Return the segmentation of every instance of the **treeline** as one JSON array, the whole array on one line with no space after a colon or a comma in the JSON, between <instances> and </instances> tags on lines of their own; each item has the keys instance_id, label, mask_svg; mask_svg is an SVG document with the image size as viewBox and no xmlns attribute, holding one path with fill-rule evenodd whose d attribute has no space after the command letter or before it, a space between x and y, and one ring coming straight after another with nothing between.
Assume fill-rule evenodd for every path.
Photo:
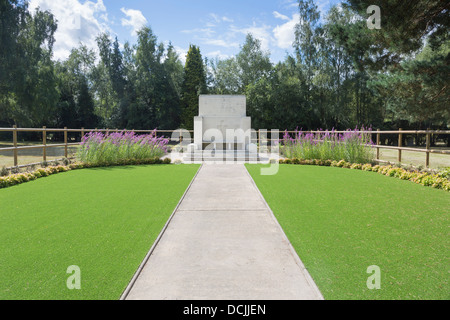
<instances>
[{"instance_id":1,"label":"treeline","mask_svg":"<svg viewBox=\"0 0 450 320\"><path fill-rule=\"evenodd\" d=\"M449 29L447 16L449 5L447 1L419 1L404 3L400 1L349 1L344 5L332 8L321 21L314 0L299 0L300 20L296 28L293 55L287 55L284 61L274 64L270 61L270 53L262 51L260 41L249 34L237 55L228 59L208 61L202 58L199 46L190 45L184 66L172 44L164 46L148 26L138 31L136 44L125 43L121 48L118 39L106 34L98 34L96 51L82 44L72 50L66 61L53 61L52 53L57 22L50 11L29 12L26 2L15 0L0 0L0 127L10 127L15 124L21 127L55 127L84 128L173 129L181 127L192 129L193 117L198 113L198 94L245 94L247 98L247 109L254 128L304 129L331 128L342 129L365 126L384 129L409 128L447 128L449 117ZM381 29L368 29L366 8L372 4L378 5L383 9Z\"/></svg>"},{"instance_id":2,"label":"treeline","mask_svg":"<svg viewBox=\"0 0 450 320\"><path fill-rule=\"evenodd\" d=\"M368 1L356 0L331 8L321 23L318 9L313 0L300 0L299 5L300 21L296 28L294 46L295 53L276 65L271 65L269 53L262 51L259 41L248 35L240 53L230 59L213 62L210 89L213 93L247 94L249 112L252 117L252 126L259 128L283 128L294 129L300 126L304 129L331 128L343 129L363 126L384 129L447 128L450 117L449 96L450 57L449 26L448 12L450 5L448 1L400 1L390 0ZM370 5L377 5L382 9L381 20L381 29L369 29L366 21L369 16L366 11Z\"/></svg>"}]
</instances>

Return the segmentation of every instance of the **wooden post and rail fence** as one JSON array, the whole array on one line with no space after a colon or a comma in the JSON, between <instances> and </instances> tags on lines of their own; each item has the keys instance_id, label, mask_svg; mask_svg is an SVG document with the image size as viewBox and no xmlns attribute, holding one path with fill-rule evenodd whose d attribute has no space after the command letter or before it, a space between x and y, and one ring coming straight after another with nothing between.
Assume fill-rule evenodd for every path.
<instances>
[{"instance_id":1,"label":"wooden post and rail fence","mask_svg":"<svg viewBox=\"0 0 450 320\"><path fill-rule=\"evenodd\" d=\"M42 155L43 161L47 161L47 152L48 148L60 147L64 147L64 157L69 158L68 147L79 145L81 142L69 142L68 133L76 132L80 133L80 138L89 132L102 132L106 133L123 131L118 129L87 129L83 128L77 129L70 129L66 127L62 129L54 128L46 128L45 126L41 128L19 128L15 126L12 128L0 128L0 132L12 132L13 139L11 147L0 148L0 151L13 151L13 159L14 167L24 167L29 165L18 166L18 152L22 150L37 149L43 149ZM409 151L425 153L425 164L428 168L430 164L430 153L450 155L450 150L441 150L431 149L431 135L450 135L450 130L395 130L383 131L379 130L373 131L357 131L361 133L376 135L376 143L371 147L376 149L376 160L382 162L380 159L380 149L389 149L398 150L398 162L402 163L402 151ZM18 146L18 132L42 132L42 145L37 145ZM407 134L411 135L425 135L426 139L425 148L412 148L403 146L403 135ZM398 146L381 145L381 134L398 135ZM47 136L49 132L54 133L63 133L63 143L47 144ZM173 132L178 132L179 141L182 142L183 133L181 129L175 130L156 130L157 136L158 135L171 136ZM263 131L258 129L256 141L260 147L263 141L279 140L277 139L268 139L268 137L263 137ZM155 130L136 130L132 129L134 133L148 134L154 132ZM324 133L324 131L306 131L309 133ZM332 131L335 133L344 133L348 131ZM295 133L298 131L287 131L288 133ZM193 134L192 130L188 133ZM286 131L280 131L281 134Z\"/></svg>"},{"instance_id":2,"label":"wooden post and rail fence","mask_svg":"<svg viewBox=\"0 0 450 320\"><path fill-rule=\"evenodd\" d=\"M70 129L66 127L62 128L49 128L45 127L39 128L18 128L17 126L13 126L13 128L0 128L0 132L12 132L13 139L12 146L8 147L0 148L0 152L5 151L13 151L13 161L14 165L10 168L21 167L26 167L37 163L22 165L18 165L19 151L35 149L42 149L42 157L43 161L47 161L47 148L64 147L64 158L69 158L69 147L78 145L82 142L69 142L68 133L76 132L80 133L80 140L86 133L93 132L102 132L107 133L123 131L118 129L97 129L99 128L89 129L84 128L76 129ZM42 133L42 144L33 145L19 146L18 139L18 132L38 132ZM48 141L47 137L48 133L60 133L63 133L63 143L48 144L47 141ZM154 132L155 130L138 130L133 129L124 131L132 131L136 133L148 134ZM156 130L157 135L159 134L164 135L170 135L175 131L173 130ZM183 135L181 130L175 130L179 131L179 139L181 143Z\"/></svg>"},{"instance_id":3,"label":"wooden post and rail fence","mask_svg":"<svg viewBox=\"0 0 450 320\"><path fill-rule=\"evenodd\" d=\"M398 150L397 162L402 163L402 151L420 152L425 153L425 164L428 169L430 162L430 153L439 154L450 155L450 148L447 150L443 150L431 149L431 135L450 135L450 130L402 130L401 128L398 130L390 130L382 131L378 129L377 131L361 130L356 132L365 134L376 135L376 143L370 147L377 149L376 150L376 160L379 162L387 162L380 159L380 149ZM426 139L425 148L403 147L403 138L405 134L412 135L425 135ZM398 139L397 146L382 145L381 135L387 135L397 135ZM305 133L309 133L314 134L318 133L323 134L328 131L302 131ZM260 129L258 132L258 142L260 146L263 135ZM295 134L300 131L280 131L281 135L286 132L289 134ZM334 131L332 132L340 135L349 131ZM266 136L265 141L278 140L276 139L268 139Z\"/></svg>"}]
</instances>

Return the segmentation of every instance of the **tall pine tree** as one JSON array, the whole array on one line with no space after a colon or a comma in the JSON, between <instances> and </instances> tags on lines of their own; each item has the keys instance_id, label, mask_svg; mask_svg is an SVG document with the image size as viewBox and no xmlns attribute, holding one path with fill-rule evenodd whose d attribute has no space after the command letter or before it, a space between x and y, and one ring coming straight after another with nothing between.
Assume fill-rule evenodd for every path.
<instances>
[{"instance_id":1,"label":"tall pine tree","mask_svg":"<svg viewBox=\"0 0 450 320\"><path fill-rule=\"evenodd\" d=\"M204 70L204 66L200 50L197 46L191 44L186 59L184 78L181 94L182 119L182 127L188 130L193 130L193 120L194 116L198 115L199 99L199 95L207 92L206 78Z\"/></svg>"}]
</instances>

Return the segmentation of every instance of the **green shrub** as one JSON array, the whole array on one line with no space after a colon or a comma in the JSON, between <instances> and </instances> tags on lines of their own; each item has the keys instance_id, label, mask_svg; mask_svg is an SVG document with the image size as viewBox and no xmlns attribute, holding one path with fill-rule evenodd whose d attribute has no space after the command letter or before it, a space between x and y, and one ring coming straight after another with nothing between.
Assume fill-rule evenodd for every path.
<instances>
[{"instance_id":1,"label":"green shrub","mask_svg":"<svg viewBox=\"0 0 450 320\"><path fill-rule=\"evenodd\" d=\"M405 170L401 173L401 174L399 178L403 180L410 180L412 177L413 175L414 174Z\"/></svg>"},{"instance_id":2,"label":"green shrub","mask_svg":"<svg viewBox=\"0 0 450 320\"><path fill-rule=\"evenodd\" d=\"M447 179L450 179L450 167L447 167L445 168L437 174L439 177Z\"/></svg>"},{"instance_id":3,"label":"green shrub","mask_svg":"<svg viewBox=\"0 0 450 320\"><path fill-rule=\"evenodd\" d=\"M0 176L3 177L7 176L9 175L9 171L7 170L5 166L3 166L0 172Z\"/></svg>"},{"instance_id":4,"label":"green shrub","mask_svg":"<svg viewBox=\"0 0 450 320\"><path fill-rule=\"evenodd\" d=\"M400 177L400 176L403 171L403 169L397 167L393 167L395 168L388 169L385 174L388 176L393 177Z\"/></svg>"},{"instance_id":5,"label":"green shrub","mask_svg":"<svg viewBox=\"0 0 450 320\"><path fill-rule=\"evenodd\" d=\"M379 171L381 174L386 175L391 168L392 170L392 165L387 165L389 166L382 166Z\"/></svg>"},{"instance_id":6,"label":"green shrub","mask_svg":"<svg viewBox=\"0 0 450 320\"><path fill-rule=\"evenodd\" d=\"M355 164L351 164L350 167L351 169L355 169L360 170L362 169L362 165L357 163L353 163Z\"/></svg>"},{"instance_id":7,"label":"green shrub","mask_svg":"<svg viewBox=\"0 0 450 320\"><path fill-rule=\"evenodd\" d=\"M40 173L42 177L45 177L49 175L47 171L43 168L41 168L36 171Z\"/></svg>"},{"instance_id":8,"label":"green shrub","mask_svg":"<svg viewBox=\"0 0 450 320\"><path fill-rule=\"evenodd\" d=\"M17 178L21 184L23 182L28 182L30 180L27 174L23 173L17 175Z\"/></svg>"},{"instance_id":9,"label":"green shrub","mask_svg":"<svg viewBox=\"0 0 450 320\"><path fill-rule=\"evenodd\" d=\"M43 177L42 176L42 174L37 170L33 172L32 175L35 176L36 179L39 178Z\"/></svg>"},{"instance_id":10,"label":"green shrub","mask_svg":"<svg viewBox=\"0 0 450 320\"><path fill-rule=\"evenodd\" d=\"M60 165L56 167L57 172L64 172L68 171L68 167Z\"/></svg>"},{"instance_id":11,"label":"green shrub","mask_svg":"<svg viewBox=\"0 0 450 320\"><path fill-rule=\"evenodd\" d=\"M380 168L380 165L376 165L372 167L372 171L375 172L379 172Z\"/></svg>"},{"instance_id":12,"label":"green shrub","mask_svg":"<svg viewBox=\"0 0 450 320\"><path fill-rule=\"evenodd\" d=\"M53 166L48 167L49 171L50 169L50 174L53 174L58 172L58 171L57 167Z\"/></svg>"},{"instance_id":13,"label":"green shrub","mask_svg":"<svg viewBox=\"0 0 450 320\"><path fill-rule=\"evenodd\" d=\"M345 160L341 160L335 165L338 167L344 167L345 163Z\"/></svg>"}]
</instances>

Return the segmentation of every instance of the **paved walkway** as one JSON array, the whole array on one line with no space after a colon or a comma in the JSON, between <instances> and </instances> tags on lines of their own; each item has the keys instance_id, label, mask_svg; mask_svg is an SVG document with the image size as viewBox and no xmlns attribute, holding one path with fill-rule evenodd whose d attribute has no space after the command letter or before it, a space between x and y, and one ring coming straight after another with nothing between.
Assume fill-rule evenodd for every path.
<instances>
[{"instance_id":1,"label":"paved walkway","mask_svg":"<svg viewBox=\"0 0 450 320\"><path fill-rule=\"evenodd\" d=\"M234 300L323 299L320 293L301 262L244 166L240 164L204 164L199 172L153 251L124 299L187 299Z\"/></svg>"}]
</instances>

